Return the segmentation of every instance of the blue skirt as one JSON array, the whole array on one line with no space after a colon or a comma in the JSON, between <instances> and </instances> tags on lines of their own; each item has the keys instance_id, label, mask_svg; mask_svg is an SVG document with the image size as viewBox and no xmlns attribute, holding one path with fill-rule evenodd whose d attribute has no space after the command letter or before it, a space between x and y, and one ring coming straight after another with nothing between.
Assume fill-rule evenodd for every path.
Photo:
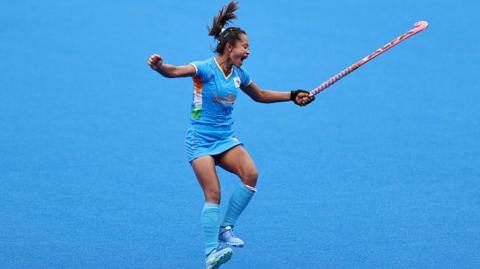
<instances>
[{"instance_id":1,"label":"blue skirt","mask_svg":"<svg viewBox=\"0 0 480 269\"><path fill-rule=\"evenodd\" d=\"M197 158L201 156L217 155L243 143L235 137L233 130L230 126L226 127L216 127L204 125L192 125L187 131L185 139L186 152L188 160L190 163Z\"/></svg>"}]
</instances>

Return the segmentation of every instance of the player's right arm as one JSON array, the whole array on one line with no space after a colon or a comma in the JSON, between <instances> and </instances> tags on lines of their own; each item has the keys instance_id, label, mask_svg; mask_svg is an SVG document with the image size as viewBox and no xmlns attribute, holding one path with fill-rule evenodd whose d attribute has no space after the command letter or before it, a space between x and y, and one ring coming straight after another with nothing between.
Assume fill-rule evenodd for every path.
<instances>
[{"instance_id":1,"label":"player's right arm","mask_svg":"<svg viewBox=\"0 0 480 269\"><path fill-rule=\"evenodd\" d=\"M147 62L150 67L154 70L158 72L163 76L168 78L185 77L192 77L196 75L196 70L193 65L177 66L172 65L163 63L163 59L160 55L156 54L152 54L149 58Z\"/></svg>"}]
</instances>

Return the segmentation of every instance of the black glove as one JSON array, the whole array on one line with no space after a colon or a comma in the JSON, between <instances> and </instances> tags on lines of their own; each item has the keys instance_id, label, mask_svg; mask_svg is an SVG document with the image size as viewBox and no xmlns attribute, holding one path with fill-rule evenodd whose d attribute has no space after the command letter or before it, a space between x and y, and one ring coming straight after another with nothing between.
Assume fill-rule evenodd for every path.
<instances>
[{"instance_id":1,"label":"black glove","mask_svg":"<svg viewBox=\"0 0 480 269\"><path fill-rule=\"evenodd\" d=\"M305 90L299 89L298 90L294 90L290 92L290 100L294 102L295 104L299 105L301 105L296 102L296 97L297 97L299 93L305 93L309 94L309 92Z\"/></svg>"}]
</instances>

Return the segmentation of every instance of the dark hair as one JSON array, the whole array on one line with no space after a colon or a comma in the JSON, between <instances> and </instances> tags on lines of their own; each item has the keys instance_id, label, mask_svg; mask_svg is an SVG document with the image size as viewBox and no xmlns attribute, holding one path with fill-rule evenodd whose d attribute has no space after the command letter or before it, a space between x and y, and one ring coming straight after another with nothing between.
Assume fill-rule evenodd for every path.
<instances>
[{"instance_id":1,"label":"dark hair","mask_svg":"<svg viewBox=\"0 0 480 269\"><path fill-rule=\"evenodd\" d=\"M234 46L236 41L240 39L240 34L246 34L246 32L240 28L236 27L229 27L224 30L224 26L231 22L233 20L237 18L234 13L239 7L237 2L234 0L220 10L218 15L213 18L212 26L208 27L209 35L214 37L218 42L215 51L220 54L222 54L224 50L227 43L229 43Z\"/></svg>"}]
</instances>

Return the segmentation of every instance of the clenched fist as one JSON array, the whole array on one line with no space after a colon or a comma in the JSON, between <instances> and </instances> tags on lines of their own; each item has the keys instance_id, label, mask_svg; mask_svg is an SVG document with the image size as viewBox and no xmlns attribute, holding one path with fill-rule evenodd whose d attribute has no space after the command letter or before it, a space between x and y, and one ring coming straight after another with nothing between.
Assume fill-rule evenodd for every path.
<instances>
[{"instance_id":1,"label":"clenched fist","mask_svg":"<svg viewBox=\"0 0 480 269\"><path fill-rule=\"evenodd\" d=\"M147 62L149 66L153 69L158 71L161 67L163 63L163 59L160 55L156 54L152 54L149 58Z\"/></svg>"},{"instance_id":2,"label":"clenched fist","mask_svg":"<svg viewBox=\"0 0 480 269\"><path fill-rule=\"evenodd\" d=\"M290 100L291 100L297 105L301 106L305 106L314 101L315 99L314 95L310 96L309 92L301 89L298 90L292 91L291 92Z\"/></svg>"}]
</instances>

